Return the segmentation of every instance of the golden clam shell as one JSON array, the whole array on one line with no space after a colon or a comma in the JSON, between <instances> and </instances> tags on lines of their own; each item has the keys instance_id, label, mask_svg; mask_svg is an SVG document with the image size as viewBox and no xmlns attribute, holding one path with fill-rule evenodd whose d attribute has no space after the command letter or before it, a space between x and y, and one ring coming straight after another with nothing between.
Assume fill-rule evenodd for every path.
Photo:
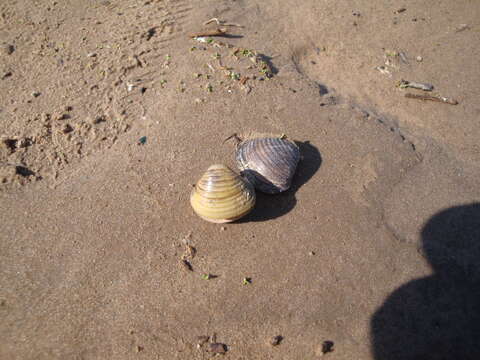
<instances>
[{"instance_id":1,"label":"golden clam shell","mask_svg":"<svg viewBox=\"0 0 480 360\"><path fill-rule=\"evenodd\" d=\"M255 204L256 198L254 188L249 182L238 175L225 165L217 164L209 167L205 173L197 183L192 191L190 198L190 202L193 209L199 216L205 220L216 223L224 223L234 221L244 216L252 210Z\"/></svg>"}]
</instances>

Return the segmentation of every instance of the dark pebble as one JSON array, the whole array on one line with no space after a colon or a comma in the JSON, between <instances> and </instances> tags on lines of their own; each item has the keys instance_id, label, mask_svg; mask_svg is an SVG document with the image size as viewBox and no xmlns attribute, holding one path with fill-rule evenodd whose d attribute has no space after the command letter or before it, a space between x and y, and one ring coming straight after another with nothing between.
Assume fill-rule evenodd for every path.
<instances>
[{"instance_id":1,"label":"dark pebble","mask_svg":"<svg viewBox=\"0 0 480 360\"><path fill-rule=\"evenodd\" d=\"M12 72L10 71L5 72L2 76L2 79L5 79L11 76L12 76Z\"/></svg>"},{"instance_id":2,"label":"dark pebble","mask_svg":"<svg viewBox=\"0 0 480 360\"><path fill-rule=\"evenodd\" d=\"M72 132L74 130L72 126L68 124L65 124L62 129L62 133L66 134Z\"/></svg>"},{"instance_id":3,"label":"dark pebble","mask_svg":"<svg viewBox=\"0 0 480 360\"><path fill-rule=\"evenodd\" d=\"M325 354L330 353L334 351L334 342L332 341L327 341L329 340L322 342L322 353Z\"/></svg>"},{"instance_id":4,"label":"dark pebble","mask_svg":"<svg viewBox=\"0 0 480 360\"><path fill-rule=\"evenodd\" d=\"M188 260L184 259L182 259L181 263L185 269L189 271L193 271L193 268L191 264Z\"/></svg>"},{"instance_id":5,"label":"dark pebble","mask_svg":"<svg viewBox=\"0 0 480 360\"><path fill-rule=\"evenodd\" d=\"M13 45L9 44L3 46L5 54L10 55L15 51L15 47Z\"/></svg>"},{"instance_id":6,"label":"dark pebble","mask_svg":"<svg viewBox=\"0 0 480 360\"><path fill-rule=\"evenodd\" d=\"M283 339L284 338L280 335L278 335L274 336L270 341L270 343L272 346L276 346L280 345Z\"/></svg>"}]
</instances>

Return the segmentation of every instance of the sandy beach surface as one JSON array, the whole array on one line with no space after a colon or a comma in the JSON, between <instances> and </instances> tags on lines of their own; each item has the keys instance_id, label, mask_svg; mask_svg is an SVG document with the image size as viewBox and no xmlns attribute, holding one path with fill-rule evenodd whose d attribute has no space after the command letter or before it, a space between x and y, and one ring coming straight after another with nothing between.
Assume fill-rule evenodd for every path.
<instances>
[{"instance_id":1,"label":"sandy beach surface","mask_svg":"<svg viewBox=\"0 0 480 360\"><path fill-rule=\"evenodd\" d=\"M98 1L76 0L1 0L0 5L0 311L0 359L320 359L342 360L353 359L480 359L480 4L479 0L438 1L342 0L124 0ZM210 165L221 162L236 170L234 141L223 141L235 132L244 136L255 133L285 134L299 145L302 157L290 190L275 196L258 193L255 209L239 221L223 225L209 223L197 217L188 203L192 187ZM228 36L196 40L191 35L225 28ZM433 92L405 87L406 82L433 84ZM448 103L405 97L406 93L447 99Z\"/></svg>"}]
</instances>

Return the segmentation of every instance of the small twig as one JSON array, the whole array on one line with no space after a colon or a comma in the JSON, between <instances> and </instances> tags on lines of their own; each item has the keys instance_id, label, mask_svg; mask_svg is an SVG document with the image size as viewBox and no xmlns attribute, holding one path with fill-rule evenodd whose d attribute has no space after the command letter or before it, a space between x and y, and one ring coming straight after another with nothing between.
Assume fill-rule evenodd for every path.
<instances>
[{"instance_id":1,"label":"small twig","mask_svg":"<svg viewBox=\"0 0 480 360\"><path fill-rule=\"evenodd\" d=\"M229 140L233 138L234 140L235 138L236 144L237 145L242 142L242 139L236 134L238 133L235 133L226 138L223 142L223 144Z\"/></svg>"},{"instance_id":2,"label":"small twig","mask_svg":"<svg viewBox=\"0 0 480 360\"><path fill-rule=\"evenodd\" d=\"M404 52L399 52L399 56L401 60L404 64L408 64L409 63L407 58Z\"/></svg>"},{"instance_id":3,"label":"small twig","mask_svg":"<svg viewBox=\"0 0 480 360\"><path fill-rule=\"evenodd\" d=\"M459 103L456 100L449 98L438 96L424 95L420 94L406 93L404 97L409 98L421 100L427 100L444 103L453 105L457 105Z\"/></svg>"},{"instance_id":4,"label":"small twig","mask_svg":"<svg viewBox=\"0 0 480 360\"><path fill-rule=\"evenodd\" d=\"M185 247L185 252L183 257L184 259L188 258L193 259L195 257L196 253L196 248L188 244L186 244Z\"/></svg>"},{"instance_id":5,"label":"small twig","mask_svg":"<svg viewBox=\"0 0 480 360\"><path fill-rule=\"evenodd\" d=\"M207 63L207 65L212 72L215 72L215 68L209 63Z\"/></svg>"},{"instance_id":6,"label":"small twig","mask_svg":"<svg viewBox=\"0 0 480 360\"><path fill-rule=\"evenodd\" d=\"M217 29L201 31L201 32L191 34L190 37L193 38L201 37L218 36L222 36L226 34L227 32L227 28L217 28Z\"/></svg>"},{"instance_id":7,"label":"small twig","mask_svg":"<svg viewBox=\"0 0 480 360\"><path fill-rule=\"evenodd\" d=\"M210 24L212 22L216 22L218 26L219 25L221 24L221 23L219 19L217 18L211 18L211 19L206 21L206 22L203 23L204 26Z\"/></svg>"},{"instance_id":8,"label":"small twig","mask_svg":"<svg viewBox=\"0 0 480 360\"><path fill-rule=\"evenodd\" d=\"M390 71L384 66L379 66L374 68L379 71L381 73L390 77L392 77L392 75Z\"/></svg>"},{"instance_id":9,"label":"small twig","mask_svg":"<svg viewBox=\"0 0 480 360\"><path fill-rule=\"evenodd\" d=\"M404 80L402 80L398 83L398 87L401 88L413 88L422 90L427 91L431 91L435 88L434 87L432 84L426 83L422 83Z\"/></svg>"},{"instance_id":10,"label":"small twig","mask_svg":"<svg viewBox=\"0 0 480 360\"><path fill-rule=\"evenodd\" d=\"M217 18L213 18L203 23L203 25L207 25L213 22L216 22L218 26L219 25L226 26L231 26L243 28L243 26L238 24L226 23L225 22L225 21L220 20Z\"/></svg>"},{"instance_id":11,"label":"small twig","mask_svg":"<svg viewBox=\"0 0 480 360\"><path fill-rule=\"evenodd\" d=\"M249 81L249 77L245 76L243 76L240 80L240 82L239 80L240 85L244 85L247 81L248 79Z\"/></svg>"},{"instance_id":12,"label":"small twig","mask_svg":"<svg viewBox=\"0 0 480 360\"><path fill-rule=\"evenodd\" d=\"M181 262L182 266L188 271L193 271L193 268L191 264L188 260L184 259L182 259Z\"/></svg>"}]
</instances>

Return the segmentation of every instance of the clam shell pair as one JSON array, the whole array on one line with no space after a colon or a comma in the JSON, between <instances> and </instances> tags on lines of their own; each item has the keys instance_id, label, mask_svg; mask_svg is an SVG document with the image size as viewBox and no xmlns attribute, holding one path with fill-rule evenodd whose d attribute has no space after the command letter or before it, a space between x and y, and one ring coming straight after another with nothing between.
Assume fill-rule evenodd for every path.
<instances>
[{"instance_id":1,"label":"clam shell pair","mask_svg":"<svg viewBox=\"0 0 480 360\"><path fill-rule=\"evenodd\" d=\"M191 192L190 201L194 211L202 218L213 223L223 223L235 221L249 213L254 207L256 197L254 187L263 192L273 194L284 191L289 188L298 163L300 159L300 153L298 147L292 142L283 138L268 137L264 138L254 138L243 141L238 144L236 152L236 160L242 176L238 175L224 164L210 166Z\"/></svg>"}]
</instances>

